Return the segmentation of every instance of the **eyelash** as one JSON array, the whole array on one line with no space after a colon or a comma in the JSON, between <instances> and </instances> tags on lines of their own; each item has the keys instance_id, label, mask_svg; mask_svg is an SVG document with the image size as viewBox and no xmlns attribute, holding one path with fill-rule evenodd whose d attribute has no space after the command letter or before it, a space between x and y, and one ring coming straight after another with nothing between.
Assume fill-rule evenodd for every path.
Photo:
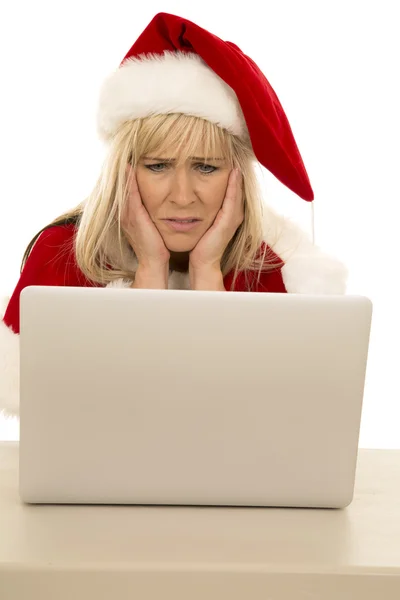
<instances>
[{"instance_id":1,"label":"eyelash","mask_svg":"<svg viewBox=\"0 0 400 600\"><path fill-rule=\"evenodd\" d=\"M208 172L200 171L202 175L210 175L215 172L219 169L219 167L215 167L211 165L199 163L196 165L196 169L198 167L207 167L212 169L212 171L206 171ZM154 173L161 173L164 171L162 170L154 170L154 167L165 166L167 166L167 163L160 163L156 164L150 165L145 165L145 167L149 170Z\"/></svg>"}]
</instances>

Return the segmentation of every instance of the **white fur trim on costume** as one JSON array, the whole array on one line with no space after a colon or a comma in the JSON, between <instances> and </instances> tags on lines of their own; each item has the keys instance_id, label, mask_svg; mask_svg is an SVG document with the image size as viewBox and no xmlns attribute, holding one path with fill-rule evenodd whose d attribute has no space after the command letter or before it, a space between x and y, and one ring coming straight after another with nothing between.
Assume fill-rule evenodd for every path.
<instances>
[{"instance_id":1,"label":"white fur trim on costume","mask_svg":"<svg viewBox=\"0 0 400 600\"><path fill-rule=\"evenodd\" d=\"M106 285L106 288L128 288L132 285L132 281L126 279L120 278L113 281Z\"/></svg>"},{"instance_id":2,"label":"white fur trim on costume","mask_svg":"<svg viewBox=\"0 0 400 600\"><path fill-rule=\"evenodd\" d=\"M0 310L0 412L4 411L5 415L16 416L19 412L19 335L14 333L2 320L3 312L4 311Z\"/></svg>"},{"instance_id":3,"label":"white fur trim on costume","mask_svg":"<svg viewBox=\"0 0 400 600\"><path fill-rule=\"evenodd\" d=\"M264 239L285 264L282 268L282 276L287 292L292 293L329 295L334 294L345 294L348 272L344 264L338 260L324 253L319 247L315 245L301 228L287 218L277 214L269 207L265 207L264 218Z\"/></svg>"},{"instance_id":4,"label":"white fur trim on costume","mask_svg":"<svg viewBox=\"0 0 400 600\"><path fill-rule=\"evenodd\" d=\"M113 73L105 80L100 91L97 119L98 133L103 140L109 140L116 132L118 127L125 121L149 116L153 114L183 113L204 118L237 135L243 135L247 130L243 114L235 92L196 54L166 51L163 55L153 54L142 55L137 58L129 58Z\"/></svg>"}]
</instances>

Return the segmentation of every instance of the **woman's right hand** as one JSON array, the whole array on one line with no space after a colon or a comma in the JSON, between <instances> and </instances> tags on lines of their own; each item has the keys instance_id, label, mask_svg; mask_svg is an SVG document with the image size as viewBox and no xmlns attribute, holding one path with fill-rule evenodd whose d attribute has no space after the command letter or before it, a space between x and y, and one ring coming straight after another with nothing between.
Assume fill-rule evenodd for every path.
<instances>
[{"instance_id":1,"label":"woman's right hand","mask_svg":"<svg viewBox=\"0 0 400 600\"><path fill-rule=\"evenodd\" d=\"M161 236L144 205L141 198L134 169L128 164L126 171L128 186L127 198L121 222L122 228L138 260L138 265L133 286L135 288L144 288L163 289L168 287L168 279L170 254Z\"/></svg>"}]
</instances>

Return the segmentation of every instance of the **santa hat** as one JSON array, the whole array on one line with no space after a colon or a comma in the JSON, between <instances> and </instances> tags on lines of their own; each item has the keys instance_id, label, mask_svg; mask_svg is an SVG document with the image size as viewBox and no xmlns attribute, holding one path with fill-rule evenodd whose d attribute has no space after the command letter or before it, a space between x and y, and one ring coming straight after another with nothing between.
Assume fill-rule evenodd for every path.
<instances>
[{"instance_id":1,"label":"santa hat","mask_svg":"<svg viewBox=\"0 0 400 600\"><path fill-rule=\"evenodd\" d=\"M314 196L304 164L285 113L276 94L268 81L257 65L234 44L223 40L186 19L166 13L159 13L152 20L133 45L122 61L118 69L106 79L101 89L98 110L98 128L101 139L109 141L123 122L156 114L182 113L200 117L212 122L238 136L250 137L255 156L261 164L286 186L304 200L312 201Z\"/></svg>"}]
</instances>

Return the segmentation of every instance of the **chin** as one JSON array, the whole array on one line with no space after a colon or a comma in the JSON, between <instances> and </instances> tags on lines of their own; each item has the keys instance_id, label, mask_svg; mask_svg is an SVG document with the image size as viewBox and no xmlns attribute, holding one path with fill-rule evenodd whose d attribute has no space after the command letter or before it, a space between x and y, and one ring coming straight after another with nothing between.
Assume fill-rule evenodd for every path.
<instances>
[{"instance_id":1,"label":"chin","mask_svg":"<svg viewBox=\"0 0 400 600\"><path fill-rule=\"evenodd\" d=\"M164 237L164 242L167 248L170 252L183 253L192 251L196 245L198 241L197 239L193 240L189 239L177 239L171 238L165 239Z\"/></svg>"},{"instance_id":2,"label":"chin","mask_svg":"<svg viewBox=\"0 0 400 600\"><path fill-rule=\"evenodd\" d=\"M179 244L169 243L171 244L166 244L167 249L171 252L180 253L186 253L191 252L194 248L196 244L190 244L192 245L186 244Z\"/></svg>"}]
</instances>

